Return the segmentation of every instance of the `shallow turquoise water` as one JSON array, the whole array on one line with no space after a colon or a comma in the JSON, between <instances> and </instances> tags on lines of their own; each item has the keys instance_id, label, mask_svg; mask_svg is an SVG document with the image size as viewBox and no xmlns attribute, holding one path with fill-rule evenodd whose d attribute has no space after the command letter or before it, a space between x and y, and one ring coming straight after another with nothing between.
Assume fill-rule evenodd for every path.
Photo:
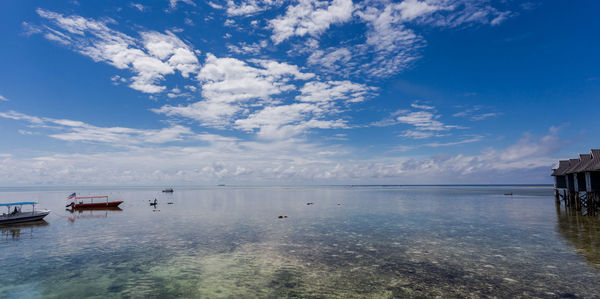
<instances>
[{"instance_id":1,"label":"shallow turquoise water","mask_svg":"<svg viewBox=\"0 0 600 299\"><path fill-rule=\"evenodd\" d=\"M44 223L0 228L0 296L9 298L48 297L52 298L109 297L157 298L176 297L216 298L287 297L317 298L466 297L600 297L600 226L598 220L556 209L550 187L453 187L350 186L346 187L177 188L173 194L162 194L159 188L122 188L95 190L58 190L0 189L0 202L39 201L39 207L53 210ZM80 195L109 195L112 200L124 200L121 211L89 211L70 213L64 210L65 197L75 191ZM156 210L147 203L155 198L160 202ZM514 196L503 196L512 191Z\"/></svg>"}]
</instances>

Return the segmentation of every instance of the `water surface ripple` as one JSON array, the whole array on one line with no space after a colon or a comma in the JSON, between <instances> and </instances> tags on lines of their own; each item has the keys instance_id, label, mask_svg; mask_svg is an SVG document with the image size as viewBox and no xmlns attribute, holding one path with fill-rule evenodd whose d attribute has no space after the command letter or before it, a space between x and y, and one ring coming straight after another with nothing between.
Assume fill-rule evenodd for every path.
<instances>
[{"instance_id":1,"label":"water surface ripple","mask_svg":"<svg viewBox=\"0 0 600 299\"><path fill-rule=\"evenodd\" d=\"M35 201L54 211L42 222L0 228L0 298L105 298L109 297L154 298L184 297L203 298L300 297L305 298L484 297L600 297L600 225L598 220L555 207L551 187L498 186L334 186L330 187L254 187L177 188L173 194L163 194L159 188L126 188L71 190L0 189L0 202ZM111 199L123 200L122 210L69 212L64 210L65 196L75 191L82 195L109 195ZM159 200L156 209L148 204L155 197Z\"/></svg>"}]
</instances>

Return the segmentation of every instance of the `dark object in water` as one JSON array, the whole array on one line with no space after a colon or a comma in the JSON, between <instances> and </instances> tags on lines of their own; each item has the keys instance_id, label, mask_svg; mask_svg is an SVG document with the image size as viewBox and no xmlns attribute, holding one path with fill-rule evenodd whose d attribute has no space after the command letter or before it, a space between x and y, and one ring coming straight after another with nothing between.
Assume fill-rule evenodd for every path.
<instances>
[{"instance_id":1,"label":"dark object in water","mask_svg":"<svg viewBox=\"0 0 600 299\"><path fill-rule=\"evenodd\" d=\"M77 203L73 202L69 203L66 207L69 207L73 209L102 209L118 207L123 201L113 201L115 202L110 202L90 203L83 203L81 202Z\"/></svg>"},{"instance_id":2,"label":"dark object in water","mask_svg":"<svg viewBox=\"0 0 600 299\"><path fill-rule=\"evenodd\" d=\"M509 193L508 193L503 194L507 196L511 196L514 194L511 192Z\"/></svg>"},{"instance_id":3,"label":"dark object in water","mask_svg":"<svg viewBox=\"0 0 600 299\"><path fill-rule=\"evenodd\" d=\"M338 206L342 205L340 204L342 203L337 203Z\"/></svg>"},{"instance_id":4,"label":"dark object in water","mask_svg":"<svg viewBox=\"0 0 600 299\"><path fill-rule=\"evenodd\" d=\"M313 205L315 203L311 202L308 202L307 205Z\"/></svg>"},{"instance_id":5,"label":"dark object in water","mask_svg":"<svg viewBox=\"0 0 600 299\"><path fill-rule=\"evenodd\" d=\"M166 203L170 205L174 203L172 202L168 202L169 203Z\"/></svg>"},{"instance_id":6,"label":"dark object in water","mask_svg":"<svg viewBox=\"0 0 600 299\"><path fill-rule=\"evenodd\" d=\"M114 207L118 207L123 201L109 201L108 196L87 196L85 197L73 197L71 198L73 201L66 205L67 208L76 209L102 209ZM93 202L94 199L106 199L106 201L98 202ZM90 199L92 202L83 202L82 199Z\"/></svg>"},{"instance_id":7,"label":"dark object in water","mask_svg":"<svg viewBox=\"0 0 600 299\"><path fill-rule=\"evenodd\" d=\"M277 217L280 219L284 218L288 218L288 216L287 215L283 216L281 215Z\"/></svg>"},{"instance_id":8,"label":"dark object in water","mask_svg":"<svg viewBox=\"0 0 600 299\"><path fill-rule=\"evenodd\" d=\"M163 189L162 192L171 193L172 193L175 191L171 188L165 188L167 189Z\"/></svg>"},{"instance_id":9,"label":"dark object in water","mask_svg":"<svg viewBox=\"0 0 600 299\"><path fill-rule=\"evenodd\" d=\"M157 203L157 199L155 198L153 202L150 202L150 205L156 207Z\"/></svg>"}]
</instances>

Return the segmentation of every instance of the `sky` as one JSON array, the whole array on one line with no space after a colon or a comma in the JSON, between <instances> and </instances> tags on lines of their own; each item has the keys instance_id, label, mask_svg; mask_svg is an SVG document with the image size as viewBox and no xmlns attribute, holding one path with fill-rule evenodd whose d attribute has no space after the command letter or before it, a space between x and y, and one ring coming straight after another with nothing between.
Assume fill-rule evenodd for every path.
<instances>
[{"instance_id":1,"label":"sky","mask_svg":"<svg viewBox=\"0 0 600 299\"><path fill-rule=\"evenodd\" d=\"M559 159L572 158L600 146L600 120L594 112L600 110L600 24L597 20L599 1L376 0L159 0L141 1L1 1L0 7L0 186L191 185L468 184L551 184L550 172Z\"/></svg>"}]
</instances>

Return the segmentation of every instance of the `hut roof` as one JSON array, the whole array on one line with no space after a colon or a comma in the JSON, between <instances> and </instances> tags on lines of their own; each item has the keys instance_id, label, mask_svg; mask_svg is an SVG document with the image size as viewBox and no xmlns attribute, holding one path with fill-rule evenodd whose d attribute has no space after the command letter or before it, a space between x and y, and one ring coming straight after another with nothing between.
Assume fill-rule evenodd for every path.
<instances>
[{"instance_id":1,"label":"hut roof","mask_svg":"<svg viewBox=\"0 0 600 299\"><path fill-rule=\"evenodd\" d=\"M566 174L565 171L570 167L570 163L569 160L560 160L559 162L559 166L553 171L552 176L561 176Z\"/></svg>"},{"instance_id":2,"label":"hut roof","mask_svg":"<svg viewBox=\"0 0 600 299\"><path fill-rule=\"evenodd\" d=\"M592 163L592 155L590 154L580 154L580 159L579 157L578 162L567 170L567 173L577 173L586 171L588 167L588 165Z\"/></svg>"},{"instance_id":3,"label":"hut roof","mask_svg":"<svg viewBox=\"0 0 600 299\"><path fill-rule=\"evenodd\" d=\"M569 174L590 171L600 171L600 149L592 149L590 154L580 154L579 159L559 160L559 166L553 170L552 176L561 176Z\"/></svg>"},{"instance_id":4,"label":"hut roof","mask_svg":"<svg viewBox=\"0 0 600 299\"><path fill-rule=\"evenodd\" d=\"M573 170L577 169L580 165L580 159L569 159L570 165L570 167L569 167L565 170L564 174L569 174L574 173Z\"/></svg>"},{"instance_id":5,"label":"hut roof","mask_svg":"<svg viewBox=\"0 0 600 299\"><path fill-rule=\"evenodd\" d=\"M590 162L586 165L585 171L600 171L600 149L592 149L591 152L591 158Z\"/></svg>"}]
</instances>

